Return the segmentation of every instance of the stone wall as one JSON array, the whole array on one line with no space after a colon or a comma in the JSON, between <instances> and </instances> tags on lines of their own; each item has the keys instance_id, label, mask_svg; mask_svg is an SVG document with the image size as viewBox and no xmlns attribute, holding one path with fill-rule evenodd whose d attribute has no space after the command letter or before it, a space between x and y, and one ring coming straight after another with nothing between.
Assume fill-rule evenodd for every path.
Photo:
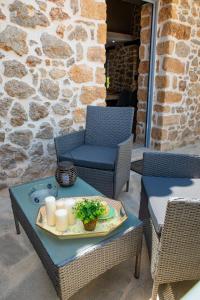
<instances>
[{"instance_id":1,"label":"stone wall","mask_svg":"<svg viewBox=\"0 0 200 300\"><path fill-rule=\"evenodd\" d=\"M200 60L200 0L167 0L160 0L159 5L157 43L155 89L152 123L152 148L159 150L169 150L187 144L194 143L200 139ZM141 36L139 77L138 86L139 84L138 96L139 102L138 113L137 136L138 140L144 142L146 122L147 92L148 81L149 63L150 29L151 23L151 5L147 4L142 7L141 22Z\"/></svg>"},{"instance_id":2,"label":"stone wall","mask_svg":"<svg viewBox=\"0 0 200 300\"><path fill-rule=\"evenodd\" d=\"M0 131L0 188L11 184L29 180L35 177L43 176L48 172L54 170L56 161L53 137L81 128L84 124L85 116L85 109L87 104L103 105L105 97L105 89L104 85L105 79L104 71L105 53L104 45L106 40L106 8L105 1L83 0L51 0L47 1L31 0L6 0L0 2Z\"/></svg>"},{"instance_id":3,"label":"stone wall","mask_svg":"<svg viewBox=\"0 0 200 300\"><path fill-rule=\"evenodd\" d=\"M152 136L152 145L155 149L162 150L166 150L187 144L197 142L200 138L200 0L168 0L170 1L161 0L158 19L159 24L158 29L157 56L156 92L155 96L154 105Z\"/></svg>"},{"instance_id":4,"label":"stone wall","mask_svg":"<svg viewBox=\"0 0 200 300\"><path fill-rule=\"evenodd\" d=\"M115 48L109 50L107 54L108 66L107 70L107 74L109 77L110 89L115 91L120 92L124 89L129 89L133 91L137 90L137 83L138 67L139 61L138 57L139 47L135 45L124 46L124 44L117 44Z\"/></svg>"}]
</instances>

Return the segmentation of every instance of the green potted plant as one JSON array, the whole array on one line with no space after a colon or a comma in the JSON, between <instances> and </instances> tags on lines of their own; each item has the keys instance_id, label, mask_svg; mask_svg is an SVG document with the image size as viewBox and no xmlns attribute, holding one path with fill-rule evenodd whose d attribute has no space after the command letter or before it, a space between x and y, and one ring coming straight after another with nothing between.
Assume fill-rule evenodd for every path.
<instances>
[{"instance_id":1,"label":"green potted plant","mask_svg":"<svg viewBox=\"0 0 200 300\"><path fill-rule=\"evenodd\" d=\"M105 212L105 208L103 204L100 201L96 200L92 200L86 199L83 201L77 202L74 208L75 213L76 217L82 221L85 229L87 231L93 231L95 230L97 221L99 216L103 215Z\"/></svg>"}]
</instances>

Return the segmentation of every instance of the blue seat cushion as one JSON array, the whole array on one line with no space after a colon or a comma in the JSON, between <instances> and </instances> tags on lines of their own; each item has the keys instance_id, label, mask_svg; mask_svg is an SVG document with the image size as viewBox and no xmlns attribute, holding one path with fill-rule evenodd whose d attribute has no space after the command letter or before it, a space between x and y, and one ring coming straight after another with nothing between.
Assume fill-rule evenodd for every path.
<instances>
[{"instance_id":1,"label":"blue seat cushion","mask_svg":"<svg viewBox=\"0 0 200 300\"><path fill-rule=\"evenodd\" d=\"M191 199L200 197L200 179L178 178L154 177L147 176L143 176L142 180L148 200L148 207L156 232L160 235L164 223L167 205L169 199L175 197L186 197Z\"/></svg>"},{"instance_id":2,"label":"blue seat cushion","mask_svg":"<svg viewBox=\"0 0 200 300\"><path fill-rule=\"evenodd\" d=\"M60 158L62 160L68 160L72 161L75 165L83 167L98 169L105 170L114 170L117 152L117 148L107 147L88 145L82 145L72 150L71 151L61 155Z\"/></svg>"}]
</instances>

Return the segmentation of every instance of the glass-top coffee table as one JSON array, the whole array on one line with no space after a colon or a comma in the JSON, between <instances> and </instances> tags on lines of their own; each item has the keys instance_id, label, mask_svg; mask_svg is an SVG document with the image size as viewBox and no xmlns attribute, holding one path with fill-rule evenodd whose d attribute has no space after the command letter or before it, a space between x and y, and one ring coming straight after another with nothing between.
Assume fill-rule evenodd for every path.
<instances>
[{"instance_id":1,"label":"glass-top coffee table","mask_svg":"<svg viewBox=\"0 0 200 300\"><path fill-rule=\"evenodd\" d=\"M130 258L136 258L135 267L135 277L139 278L142 237L142 222L138 219L126 209L128 219L118 228L107 236L101 237L67 240L61 240L48 234L34 224L38 212L39 206L31 201L29 194L34 185L43 183L55 185L56 183L54 176L9 188L17 234L20 234L19 222L24 229L35 250L40 258L47 272L53 283L57 293L60 299L68 299L76 292L85 285L98 276L119 263ZM66 188L58 187L58 198L78 196L89 196L102 195L96 190L91 186L79 178L74 185Z\"/></svg>"}]
</instances>

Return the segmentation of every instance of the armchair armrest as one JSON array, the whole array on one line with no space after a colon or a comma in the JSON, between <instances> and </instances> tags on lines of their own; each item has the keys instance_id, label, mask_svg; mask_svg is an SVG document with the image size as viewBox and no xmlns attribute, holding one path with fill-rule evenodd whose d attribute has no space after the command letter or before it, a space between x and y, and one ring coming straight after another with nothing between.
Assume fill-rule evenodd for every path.
<instances>
[{"instance_id":1,"label":"armchair armrest","mask_svg":"<svg viewBox=\"0 0 200 300\"><path fill-rule=\"evenodd\" d=\"M130 172L131 158L132 150L133 136L131 135L128 139L121 143L117 145L117 155L115 165L115 177L114 181L115 191L116 197L118 194L121 190L124 184L129 180Z\"/></svg>"},{"instance_id":2,"label":"armchair armrest","mask_svg":"<svg viewBox=\"0 0 200 300\"><path fill-rule=\"evenodd\" d=\"M183 154L152 152L147 152L143 154L144 163L143 170L143 175L146 176L169 177L180 178L200 178L200 156L187 155Z\"/></svg>"},{"instance_id":3,"label":"armchair armrest","mask_svg":"<svg viewBox=\"0 0 200 300\"><path fill-rule=\"evenodd\" d=\"M130 146L132 150L133 136L132 134L129 138L122 142L117 145L118 150L118 154L121 155L124 151L128 149L130 150Z\"/></svg>"},{"instance_id":4,"label":"armchair armrest","mask_svg":"<svg viewBox=\"0 0 200 300\"><path fill-rule=\"evenodd\" d=\"M60 155L81 145L84 144L85 136L85 130L81 130L81 131L74 132L66 135L57 137L54 139L56 151L57 157Z\"/></svg>"}]
</instances>

